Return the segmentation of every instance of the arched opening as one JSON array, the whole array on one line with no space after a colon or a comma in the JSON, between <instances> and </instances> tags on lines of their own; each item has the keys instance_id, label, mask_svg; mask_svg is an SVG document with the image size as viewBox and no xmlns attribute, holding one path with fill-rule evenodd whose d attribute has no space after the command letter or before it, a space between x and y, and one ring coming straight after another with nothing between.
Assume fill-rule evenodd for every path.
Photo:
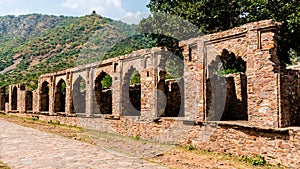
<instances>
[{"instance_id":1,"label":"arched opening","mask_svg":"<svg viewBox=\"0 0 300 169\"><path fill-rule=\"evenodd\" d=\"M11 106L11 110L17 110L17 96L18 98L17 93L17 88L18 87L14 86L12 92L12 100L11 98L12 101Z\"/></svg>"},{"instance_id":2,"label":"arched opening","mask_svg":"<svg viewBox=\"0 0 300 169\"><path fill-rule=\"evenodd\" d=\"M64 80L62 79L57 83L55 93L55 97L54 108L55 112L65 112L66 95L66 84Z\"/></svg>"},{"instance_id":3,"label":"arched opening","mask_svg":"<svg viewBox=\"0 0 300 169\"><path fill-rule=\"evenodd\" d=\"M123 103L122 115L131 116L140 116L141 114L141 83L140 74L135 68L131 67L125 75L124 79L124 83L122 87L122 105Z\"/></svg>"},{"instance_id":4,"label":"arched opening","mask_svg":"<svg viewBox=\"0 0 300 169\"><path fill-rule=\"evenodd\" d=\"M80 75L76 80L73 85L73 92L72 90L73 98L73 105L76 113L82 114L86 112L86 82Z\"/></svg>"},{"instance_id":5,"label":"arched opening","mask_svg":"<svg viewBox=\"0 0 300 169\"><path fill-rule=\"evenodd\" d=\"M49 94L50 90L49 83L45 81L45 82L42 83L42 86L40 96L40 100L41 98L40 103L41 111L49 111Z\"/></svg>"},{"instance_id":6,"label":"arched opening","mask_svg":"<svg viewBox=\"0 0 300 169\"><path fill-rule=\"evenodd\" d=\"M112 83L112 78L107 73L102 71L97 77L95 81L95 95L97 103L97 107L99 108L101 114L112 114L112 91L111 87Z\"/></svg>"},{"instance_id":7,"label":"arched opening","mask_svg":"<svg viewBox=\"0 0 300 169\"><path fill-rule=\"evenodd\" d=\"M184 117L184 89L183 72L184 64L182 59L170 53L170 55L169 56L165 56L160 62L159 68L159 80L157 86L157 116L160 117Z\"/></svg>"},{"instance_id":8,"label":"arched opening","mask_svg":"<svg viewBox=\"0 0 300 169\"><path fill-rule=\"evenodd\" d=\"M246 71L246 62L240 56L236 56L233 52L223 49L221 55L218 55L215 60L212 60L208 66L208 78L206 82L206 115L208 121L215 121L222 120L220 121L239 120L248 120L247 105L247 78L245 73Z\"/></svg>"}]
</instances>

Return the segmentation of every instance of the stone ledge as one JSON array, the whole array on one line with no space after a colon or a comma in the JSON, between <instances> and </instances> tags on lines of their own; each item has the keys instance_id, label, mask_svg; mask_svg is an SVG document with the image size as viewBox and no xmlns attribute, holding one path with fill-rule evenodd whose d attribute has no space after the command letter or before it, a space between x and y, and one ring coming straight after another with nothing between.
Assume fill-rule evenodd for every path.
<instances>
[{"instance_id":1,"label":"stone ledge","mask_svg":"<svg viewBox=\"0 0 300 169\"><path fill-rule=\"evenodd\" d=\"M277 128L263 127L255 126L251 126L245 123L248 123L248 121L216 121L202 122L198 121L200 122L195 122L195 125L201 125L199 126L209 125L213 126L230 127L234 129L242 128L245 129L250 129L265 132L269 133L272 132L278 132L283 134L287 134L290 132L288 131L300 132L300 127L295 127Z\"/></svg>"}]
</instances>

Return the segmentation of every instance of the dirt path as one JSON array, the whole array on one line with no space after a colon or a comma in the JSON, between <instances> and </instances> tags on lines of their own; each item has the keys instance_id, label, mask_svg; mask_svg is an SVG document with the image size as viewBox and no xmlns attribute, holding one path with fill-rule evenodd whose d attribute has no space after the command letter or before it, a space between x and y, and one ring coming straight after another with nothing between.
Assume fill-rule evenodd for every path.
<instances>
[{"instance_id":1,"label":"dirt path","mask_svg":"<svg viewBox=\"0 0 300 169\"><path fill-rule=\"evenodd\" d=\"M109 149L127 154L127 155L142 158L154 162L160 163L172 168L188 169L218 168L222 169L235 168L239 169L250 168L278 168L280 167L268 166L254 166L248 163L246 163L233 156L209 152L194 150L190 151L185 147L161 144L142 140L138 138L120 136L120 135L104 133L99 131L85 130L81 128L61 125L32 120L23 118L5 116L1 115L0 119L4 120L43 131L66 137L75 140L77 140L96 145L102 148Z\"/></svg>"}]
</instances>

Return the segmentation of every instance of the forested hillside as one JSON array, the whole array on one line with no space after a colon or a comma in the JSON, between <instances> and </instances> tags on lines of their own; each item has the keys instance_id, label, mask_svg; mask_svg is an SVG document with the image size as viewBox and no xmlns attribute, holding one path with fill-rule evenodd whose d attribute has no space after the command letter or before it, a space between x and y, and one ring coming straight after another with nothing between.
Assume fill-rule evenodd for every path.
<instances>
[{"instance_id":1,"label":"forested hillside","mask_svg":"<svg viewBox=\"0 0 300 169\"><path fill-rule=\"evenodd\" d=\"M129 53L138 49L151 47L152 41L142 35L138 35L135 31L137 25L130 25L117 21L112 20L95 14L78 17L54 16L33 14L16 17L10 16L0 17L0 56L1 60L0 65L0 85L3 86L22 82L26 83L29 88L35 89L37 86L37 79L42 74L60 70L75 66L78 64L84 64L99 60Z\"/></svg>"}]
</instances>

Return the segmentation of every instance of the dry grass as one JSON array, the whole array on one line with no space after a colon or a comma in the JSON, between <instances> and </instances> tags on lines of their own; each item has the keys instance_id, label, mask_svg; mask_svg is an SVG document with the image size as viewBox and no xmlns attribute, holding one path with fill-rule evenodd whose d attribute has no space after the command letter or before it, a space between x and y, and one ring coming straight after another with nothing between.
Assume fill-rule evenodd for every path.
<instances>
[{"instance_id":1,"label":"dry grass","mask_svg":"<svg viewBox=\"0 0 300 169\"><path fill-rule=\"evenodd\" d=\"M0 169L10 169L8 166L1 161L0 162Z\"/></svg>"}]
</instances>

